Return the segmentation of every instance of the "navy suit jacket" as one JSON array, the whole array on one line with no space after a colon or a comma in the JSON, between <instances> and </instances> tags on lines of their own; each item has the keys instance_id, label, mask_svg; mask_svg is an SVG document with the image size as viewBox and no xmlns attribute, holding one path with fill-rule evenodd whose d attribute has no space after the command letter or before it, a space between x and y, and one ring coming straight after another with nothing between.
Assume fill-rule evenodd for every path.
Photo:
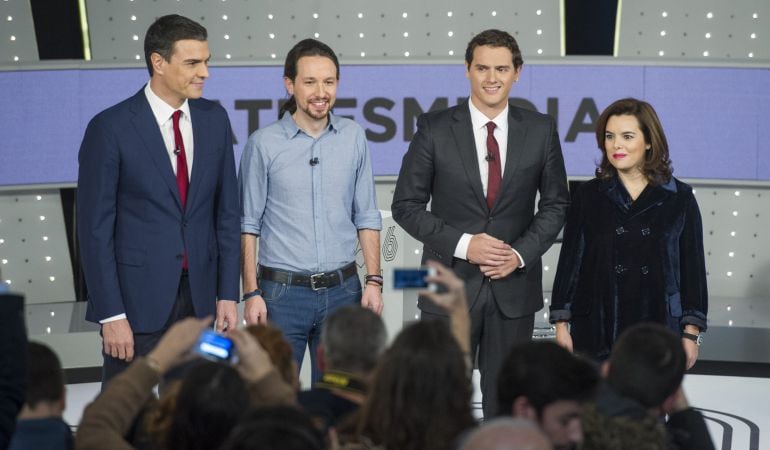
<instances>
[{"instance_id":1,"label":"navy suit jacket","mask_svg":"<svg viewBox=\"0 0 770 450\"><path fill-rule=\"evenodd\" d=\"M182 256L187 249L189 278L195 312L200 317L215 313L217 299L237 300L239 296L239 203L230 124L226 112L220 105L205 99L189 100L194 140L194 157L186 208L182 209L174 172L158 125L142 89L134 96L96 115L88 125L80 150L77 205L78 211L77 225L81 259L89 295L86 319L95 322L125 312L134 332L153 332L163 328L175 302L182 269Z\"/></svg>"},{"instance_id":2,"label":"navy suit jacket","mask_svg":"<svg viewBox=\"0 0 770 450\"><path fill-rule=\"evenodd\" d=\"M423 261L436 260L452 268L465 282L470 304L475 301L485 278L477 265L453 257L456 246L463 233L486 233L508 243L520 253L527 266L491 283L496 302L504 315L511 318L532 314L543 307L541 257L554 242L563 224L569 200L564 162L554 120L550 116L512 106L508 110L508 146L505 170L499 194L491 210L487 206L481 179L469 107L465 102L450 108L421 115L417 122L418 130L404 157L394 193L392 208L394 220L411 235L424 244ZM442 315L444 310L424 298L419 298L419 309Z\"/></svg>"}]
</instances>

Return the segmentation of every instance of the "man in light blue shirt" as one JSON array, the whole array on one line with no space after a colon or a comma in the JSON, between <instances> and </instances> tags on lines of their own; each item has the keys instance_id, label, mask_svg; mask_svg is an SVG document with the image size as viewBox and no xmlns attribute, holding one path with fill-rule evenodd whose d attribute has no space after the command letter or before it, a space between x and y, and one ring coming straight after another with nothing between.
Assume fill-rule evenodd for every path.
<instances>
[{"instance_id":1,"label":"man in light blue shirt","mask_svg":"<svg viewBox=\"0 0 770 450\"><path fill-rule=\"evenodd\" d=\"M324 318L340 306L357 303L380 314L382 309L379 239L381 217L376 205L373 176L364 130L353 121L331 114L339 78L339 63L333 50L317 40L307 39L295 45L287 56L284 72L284 84L291 97L281 109L280 120L251 134L242 157L239 176L242 206L241 229L243 295L246 323L264 323L268 319L282 330L292 345L297 365L301 365L306 346L310 347L314 381L321 375L316 364L316 351ZM357 240L361 246L367 271L364 291L357 275L355 260ZM256 244L259 237L259 268L256 259Z\"/></svg>"}]
</instances>

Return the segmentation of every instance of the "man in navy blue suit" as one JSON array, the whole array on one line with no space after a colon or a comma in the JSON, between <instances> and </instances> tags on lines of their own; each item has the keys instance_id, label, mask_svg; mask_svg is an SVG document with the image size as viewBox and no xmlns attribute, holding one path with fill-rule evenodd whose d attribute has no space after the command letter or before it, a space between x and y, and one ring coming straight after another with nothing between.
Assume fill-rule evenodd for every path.
<instances>
[{"instance_id":1,"label":"man in navy blue suit","mask_svg":"<svg viewBox=\"0 0 770 450\"><path fill-rule=\"evenodd\" d=\"M103 340L103 382L123 370L133 358L148 353L172 323L188 316L216 315L216 329L235 328L237 319L236 300L239 296L239 204L230 124L225 110L216 103L201 98L210 58L206 28L178 14L159 17L148 29L144 43L145 57L150 76L150 82L133 96L97 114L88 125L79 153L78 204L78 237L88 293L87 320L100 323Z\"/></svg>"}]
</instances>

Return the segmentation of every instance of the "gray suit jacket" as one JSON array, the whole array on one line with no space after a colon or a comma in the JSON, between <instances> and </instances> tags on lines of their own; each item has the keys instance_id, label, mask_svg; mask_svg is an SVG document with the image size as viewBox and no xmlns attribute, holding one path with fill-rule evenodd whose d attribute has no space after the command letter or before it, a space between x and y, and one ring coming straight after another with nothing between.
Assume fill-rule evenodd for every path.
<instances>
[{"instance_id":1,"label":"gray suit jacket","mask_svg":"<svg viewBox=\"0 0 770 450\"><path fill-rule=\"evenodd\" d=\"M450 267L465 280L471 306L484 282L490 282L496 300L503 314L511 318L527 316L542 308L542 276L541 255L551 246L563 224L569 202L566 174L555 122L550 116L512 106L509 109L507 158L500 192L491 210L487 206L483 191L468 104L464 103L448 109L424 114L418 118L418 130L403 160L394 195L392 209L394 220L409 233L424 244L423 261L433 259ZM507 242L521 255L526 265L503 279L494 281L486 280L477 265L453 257L456 246L463 233L475 234L484 232ZM420 299L419 306L425 311L442 314L442 310L425 299ZM427 203L432 200L431 211L427 211ZM539 192L539 200L535 214L535 202Z\"/></svg>"}]
</instances>

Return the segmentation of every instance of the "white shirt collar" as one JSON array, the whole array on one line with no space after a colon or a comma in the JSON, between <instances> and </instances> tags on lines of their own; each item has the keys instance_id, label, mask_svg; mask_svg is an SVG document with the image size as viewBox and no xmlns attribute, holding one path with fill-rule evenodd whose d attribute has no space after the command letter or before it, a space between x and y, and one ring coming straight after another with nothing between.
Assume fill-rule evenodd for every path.
<instances>
[{"instance_id":1,"label":"white shirt collar","mask_svg":"<svg viewBox=\"0 0 770 450\"><path fill-rule=\"evenodd\" d=\"M154 116L159 126L161 126L166 123L177 109L183 111L183 117L190 119L189 101L186 98L184 102L179 108L173 108L153 92L150 86L149 80L144 89L145 95L149 103Z\"/></svg>"},{"instance_id":2,"label":"white shirt collar","mask_svg":"<svg viewBox=\"0 0 770 450\"><path fill-rule=\"evenodd\" d=\"M473 103L472 99L469 98L468 102L472 124L474 130L485 129L486 125L490 120L487 116L478 109ZM507 102L505 107L496 117L491 120L495 123L500 132L507 134L509 106Z\"/></svg>"}]
</instances>

